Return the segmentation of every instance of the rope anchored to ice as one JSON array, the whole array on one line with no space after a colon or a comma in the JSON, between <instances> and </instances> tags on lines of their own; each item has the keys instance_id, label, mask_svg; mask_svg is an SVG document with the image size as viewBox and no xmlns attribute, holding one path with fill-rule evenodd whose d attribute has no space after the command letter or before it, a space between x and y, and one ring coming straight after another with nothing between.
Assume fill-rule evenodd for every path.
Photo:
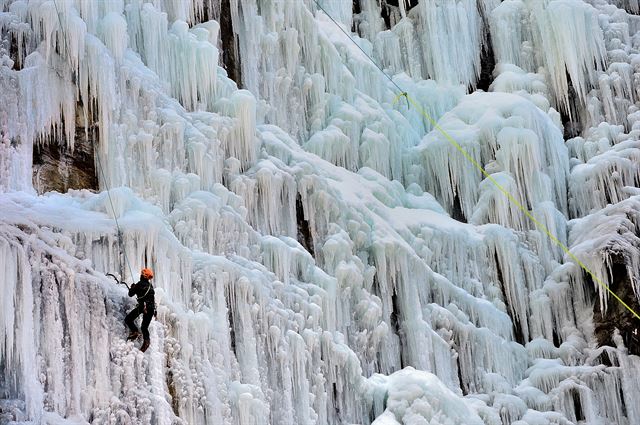
<instances>
[{"instance_id":1,"label":"rope anchored to ice","mask_svg":"<svg viewBox=\"0 0 640 425\"><path fill-rule=\"evenodd\" d=\"M132 340L136 339L141 335L135 323L135 321L141 313L143 317L141 329L144 342L140 349L143 353L149 347L150 343L148 328L152 318L157 316L156 311L153 286L150 281L153 277L153 273L149 268L144 268L141 272L139 281L130 286L125 282L119 280L113 273L107 273L106 275L116 280L117 284L124 284L128 289L128 296L137 296L138 305L126 316L125 321L130 330L128 340ZM100 152L96 152L96 161L100 175L104 183L116 226L117 236L120 253L123 255L131 276L133 279L134 273L122 242L122 232L118 220L116 211L110 191L109 184L100 159ZM59 24L63 35L66 51L69 52L67 37L56 1L54 0L54 4ZM74 69L73 64L69 63L71 69Z\"/></svg>"}]
</instances>

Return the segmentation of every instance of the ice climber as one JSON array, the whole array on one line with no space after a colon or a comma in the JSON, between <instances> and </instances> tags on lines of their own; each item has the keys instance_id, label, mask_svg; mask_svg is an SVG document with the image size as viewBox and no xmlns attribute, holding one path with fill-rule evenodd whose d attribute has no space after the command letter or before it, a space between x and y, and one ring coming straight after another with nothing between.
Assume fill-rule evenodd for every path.
<instances>
[{"instance_id":1,"label":"ice climber","mask_svg":"<svg viewBox=\"0 0 640 425\"><path fill-rule=\"evenodd\" d=\"M143 344L140 349L143 353L148 348L150 343L148 327L155 313L154 289L150 281L153 277L153 273L151 269L145 268L141 271L140 281L131 285L128 294L130 297L137 296L138 305L126 316L125 321L130 330L128 340L135 340L141 335L136 325L135 321L140 314L143 314L141 330L144 339Z\"/></svg>"}]
</instances>

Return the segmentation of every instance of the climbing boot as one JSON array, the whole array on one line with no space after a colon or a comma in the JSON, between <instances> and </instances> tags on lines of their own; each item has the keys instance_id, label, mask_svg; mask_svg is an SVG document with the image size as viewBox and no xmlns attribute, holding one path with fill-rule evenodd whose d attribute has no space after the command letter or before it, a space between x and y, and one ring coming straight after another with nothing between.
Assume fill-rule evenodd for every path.
<instances>
[{"instance_id":1,"label":"climbing boot","mask_svg":"<svg viewBox=\"0 0 640 425\"><path fill-rule=\"evenodd\" d=\"M140 335L141 337L141 333L137 331L131 331L128 337L127 338L128 341L131 341L136 340Z\"/></svg>"},{"instance_id":2,"label":"climbing boot","mask_svg":"<svg viewBox=\"0 0 640 425\"><path fill-rule=\"evenodd\" d=\"M143 352L145 352L148 348L150 344L150 340L149 339L145 339L142 346L141 346L140 350Z\"/></svg>"}]
</instances>

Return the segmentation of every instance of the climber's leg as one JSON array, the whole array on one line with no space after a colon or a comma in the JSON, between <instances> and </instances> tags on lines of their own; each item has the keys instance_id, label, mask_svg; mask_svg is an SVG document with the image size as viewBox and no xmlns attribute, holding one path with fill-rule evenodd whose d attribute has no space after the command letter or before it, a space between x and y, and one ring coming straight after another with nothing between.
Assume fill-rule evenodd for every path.
<instances>
[{"instance_id":1,"label":"climber's leg","mask_svg":"<svg viewBox=\"0 0 640 425\"><path fill-rule=\"evenodd\" d=\"M141 350L144 352L148 348L150 341L149 333L148 328L155 311L155 306L151 305L147 305L146 311L144 312L143 317L142 324L141 328L144 340Z\"/></svg>"},{"instance_id":2,"label":"climber's leg","mask_svg":"<svg viewBox=\"0 0 640 425\"><path fill-rule=\"evenodd\" d=\"M136 339L139 335L138 329L135 323L135 321L141 312L138 306L132 310L125 318L125 324L130 328L130 333L128 338L129 340Z\"/></svg>"}]
</instances>

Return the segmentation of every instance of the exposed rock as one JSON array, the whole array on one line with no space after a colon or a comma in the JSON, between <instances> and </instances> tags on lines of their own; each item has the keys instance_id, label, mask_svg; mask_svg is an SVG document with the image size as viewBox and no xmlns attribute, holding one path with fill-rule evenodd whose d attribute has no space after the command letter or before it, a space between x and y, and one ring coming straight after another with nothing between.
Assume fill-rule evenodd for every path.
<instances>
[{"instance_id":1,"label":"exposed rock","mask_svg":"<svg viewBox=\"0 0 640 425\"><path fill-rule=\"evenodd\" d=\"M224 67L229 77L236 82L238 88L242 88L242 81L241 64L239 50L238 39L234 31L231 12L230 0L222 0L221 4L220 25L220 33L222 45L222 56Z\"/></svg>"},{"instance_id":2,"label":"exposed rock","mask_svg":"<svg viewBox=\"0 0 640 425\"><path fill-rule=\"evenodd\" d=\"M94 147L98 142L98 134L96 124L85 125L82 116L82 109L79 105L76 120L76 134L73 151L69 147L65 140L58 140L56 136L43 137L38 144L33 147L33 185L39 194L51 191L64 193L71 189L85 189L98 190L98 184L94 156Z\"/></svg>"},{"instance_id":3,"label":"exposed rock","mask_svg":"<svg viewBox=\"0 0 640 425\"><path fill-rule=\"evenodd\" d=\"M597 300L594 306L594 325L596 337L600 346L608 345L615 346L615 342L613 341L614 331L618 330L630 354L640 355L640 321L621 303L609 296L609 301L606 310L603 315L600 304ZM621 256L612 256L613 261L610 272L612 277L611 282L610 289L616 294L632 309L637 312L640 312L640 304L637 298L633 292L633 287L628 275L624 258Z\"/></svg>"}]
</instances>

